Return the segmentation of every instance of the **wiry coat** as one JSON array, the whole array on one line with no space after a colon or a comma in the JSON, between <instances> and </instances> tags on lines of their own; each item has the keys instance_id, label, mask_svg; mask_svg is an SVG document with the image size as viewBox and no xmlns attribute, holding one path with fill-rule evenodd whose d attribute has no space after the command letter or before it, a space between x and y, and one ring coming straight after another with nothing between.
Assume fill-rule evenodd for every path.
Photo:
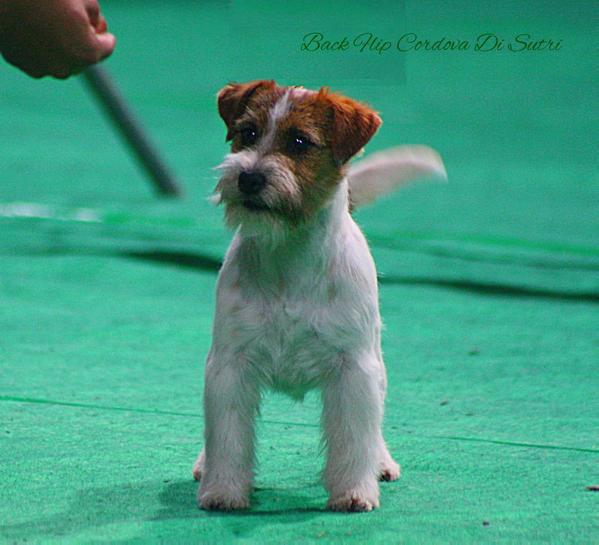
<instances>
[{"instance_id":1,"label":"wiry coat","mask_svg":"<svg viewBox=\"0 0 599 545\"><path fill-rule=\"evenodd\" d=\"M365 144L381 122L377 115L365 106L340 96L275 86L273 82L255 82L226 87L219 96L219 110L228 128L228 138L233 140L233 152L224 160L216 199L226 204L228 223L237 229L219 274L212 346L206 362L205 389L205 449L196 462L193 475L202 480L197 500L206 509L234 509L248 507L254 468L254 422L263 389L274 389L300 400L309 389L320 388L323 401L322 427L328 456L323 481L330 494L328 507L337 510L369 510L379 505L378 478L393 480L399 476L399 467L392 459L380 434L386 381L381 349L381 330L376 272L365 238L351 216L345 162ZM264 187L250 194L239 189L241 174L259 172ZM311 147L295 155L289 138L312 138ZM258 137L246 146L236 140L249 124Z\"/></svg>"}]
</instances>

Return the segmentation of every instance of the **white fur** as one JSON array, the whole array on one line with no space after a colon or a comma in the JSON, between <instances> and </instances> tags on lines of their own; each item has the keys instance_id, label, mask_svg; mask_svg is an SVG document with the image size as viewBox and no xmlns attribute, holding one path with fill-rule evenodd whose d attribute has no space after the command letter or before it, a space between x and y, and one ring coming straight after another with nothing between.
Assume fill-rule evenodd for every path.
<instances>
[{"instance_id":1,"label":"white fur","mask_svg":"<svg viewBox=\"0 0 599 545\"><path fill-rule=\"evenodd\" d=\"M266 133L260 141L258 148L261 150L267 150L271 147L276 135L278 124L279 121L285 117L291 107L290 98L290 90L287 90L282 97L277 100L270 112L268 118L268 125Z\"/></svg>"},{"instance_id":2,"label":"white fur","mask_svg":"<svg viewBox=\"0 0 599 545\"><path fill-rule=\"evenodd\" d=\"M334 510L370 510L379 505L378 477L382 474L389 479L397 478L400 468L391 458L383 441L381 427L386 380L380 345L380 321L375 267L364 237L348 212L348 182L343 179L329 204L307 223L276 236L269 231L248 235L239 227L227 254L217 282L217 303L212 345L206 364L204 408L206 445L194 468L194 475L201 480L198 499L201 506L210 509L233 509L247 507L252 484L254 455L254 418L257 413L262 389L274 389L299 399L311 388L322 389L323 409L322 422L328 457L323 481L330 495L328 506Z\"/></svg>"},{"instance_id":3,"label":"white fur","mask_svg":"<svg viewBox=\"0 0 599 545\"><path fill-rule=\"evenodd\" d=\"M380 343L381 322L379 312L376 270L364 236L349 214L348 179L341 180L330 200L315 215L299 223L286 221L285 212L302 207L301 189L293 174L270 152L279 121L288 113L290 101L307 90L293 87L272 107L266 132L256 146L227 156L219 168L222 173L214 199L227 205L227 222L237 230L219 273L212 345L206 362L204 406L205 418L205 447L194 465L194 476L202 481L197 495L200 506L207 509L238 509L248 507L254 472L254 421L264 389L274 389L300 400L309 389L320 388L323 402L322 427L328 457L322 478L329 493L328 508L341 511L369 511L379 505L378 479L395 480L399 475L399 466L392 460L381 434L386 378ZM237 184L240 172L259 170L269 182L256 198L269 209L257 211L247 209ZM372 187L371 169L361 178ZM370 194L386 184L373 185Z\"/></svg>"}]
</instances>

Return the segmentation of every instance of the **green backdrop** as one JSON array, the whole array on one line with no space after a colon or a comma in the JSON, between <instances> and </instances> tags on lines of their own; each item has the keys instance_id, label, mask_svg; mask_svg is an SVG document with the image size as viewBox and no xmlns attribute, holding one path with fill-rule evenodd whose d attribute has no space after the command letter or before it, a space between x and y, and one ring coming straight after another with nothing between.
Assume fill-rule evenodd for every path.
<instances>
[{"instance_id":1,"label":"green backdrop","mask_svg":"<svg viewBox=\"0 0 599 545\"><path fill-rule=\"evenodd\" d=\"M286 50L300 41L281 18L270 30L280 45L259 61L285 84L328 84L379 109L385 123L366 152L404 143L423 143L438 148L446 161L449 184L417 183L357 213L379 266L385 353L390 381L384 430L391 450L403 467L400 481L382 484L382 508L370 514L332 514L322 510L327 497L319 481L319 400L315 393L299 406L281 396L266 395L259 427L260 465L252 510L235 515L198 511L190 468L202 444L202 362L209 346L216 271L231 234L222 227L221 212L206 201L217 175L211 169L225 153L224 129L215 109L214 93L230 78L246 77L253 41L231 34L231 20L243 15L243 5L212 2L105 1L102 6L119 43L106 65L185 186L184 200L165 201L157 198L79 79L32 81L4 63L0 70L0 539L7 543L443 543L598 543L598 494L586 488L598 484L599 247L596 44L591 35L597 16L596 2L491 3L409 2L397 4L396 37L410 31L424 38L473 38L488 31L509 39L521 33L562 40L559 51L420 51L383 53L392 76L347 79L341 53L318 59L306 53L302 75L316 62L330 63L330 79L298 81L292 70L286 77ZM388 21L381 10L369 22ZM254 5L248 20L261 20Z\"/></svg>"}]
</instances>

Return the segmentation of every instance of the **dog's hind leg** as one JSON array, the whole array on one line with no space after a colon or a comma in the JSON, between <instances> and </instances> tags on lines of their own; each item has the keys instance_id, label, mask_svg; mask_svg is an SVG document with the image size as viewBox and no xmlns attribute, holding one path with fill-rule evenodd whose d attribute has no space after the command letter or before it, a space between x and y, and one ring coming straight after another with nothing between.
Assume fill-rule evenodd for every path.
<instances>
[{"instance_id":1,"label":"dog's hind leg","mask_svg":"<svg viewBox=\"0 0 599 545\"><path fill-rule=\"evenodd\" d=\"M193 477L196 481L200 481L204 471L205 459L205 449L202 449L195 462L193 468L192 473Z\"/></svg>"},{"instance_id":2,"label":"dog's hind leg","mask_svg":"<svg viewBox=\"0 0 599 545\"><path fill-rule=\"evenodd\" d=\"M380 481L394 481L398 479L400 475L400 466L393 459L384 440L381 429L378 439L378 458L379 462L378 473L378 477ZM386 395L387 384L386 371L383 361L382 354L380 347L377 353L378 357L379 386L381 393L381 411L384 411L384 402Z\"/></svg>"},{"instance_id":3,"label":"dog's hind leg","mask_svg":"<svg viewBox=\"0 0 599 545\"><path fill-rule=\"evenodd\" d=\"M396 481L400 476L400 465L395 462L388 450L381 433L379 440L379 470L378 477L380 481Z\"/></svg>"}]
</instances>

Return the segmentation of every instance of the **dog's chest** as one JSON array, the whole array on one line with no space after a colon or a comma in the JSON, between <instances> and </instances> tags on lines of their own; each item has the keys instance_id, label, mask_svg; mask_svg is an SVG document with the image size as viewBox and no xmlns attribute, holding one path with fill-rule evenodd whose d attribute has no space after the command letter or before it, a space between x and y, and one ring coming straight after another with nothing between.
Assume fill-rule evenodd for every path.
<instances>
[{"instance_id":1,"label":"dog's chest","mask_svg":"<svg viewBox=\"0 0 599 545\"><path fill-rule=\"evenodd\" d=\"M331 313L331 306L314 296L317 289L313 288L311 293L307 293L303 296L291 297L287 296L270 298L255 301L251 306L255 306L253 314L260 317L255 327L251 327L251 339L246 346L246 355L260 370L272 387L300 397L308 389L320 383L338 356L341 337L338 331L339 325Z\"/></svg>"},{"instance_id":2,"label":"dog's chest","mask_svg":"<svg viewBox=\"0 0 599 545\"><path fill-rule=\"evenodd\" d=\"M267 281L258 274L245 274L246 268L231 267L224 270L220 285L217 315L217 347L223 347L236 360L245 362L254 371L257 378L265 387L281 391L301 400L306 391L322 384L332 367L337 366L343 350L350 348L351 340L357 338L354 324L344 319L349 314L341 310L345 300L336 289L335 280L328 275L315 273L287 276L282 280L270 277Z\"/></svg>"},{"instance_id":3,"label":"dog's chest","mask_svg":"<svg viewBox=\"0 0 599 545\"><path fill-rule=\"evenodd\" d=\"M323 245L321 240L315 240L314 251L288 256L277 256L266 259L234 240L219 279L219 291L215 332L215 347L235 360L248 365L264 385L281 390L295 397L301 397L306 390L322 384L331 370L340 364L346 354L362 352L374 346L378 329L378 312L374 269L365 245L362 252ZM359 250L361 241L357 240Z\"/></svg>"}]
</instances>

